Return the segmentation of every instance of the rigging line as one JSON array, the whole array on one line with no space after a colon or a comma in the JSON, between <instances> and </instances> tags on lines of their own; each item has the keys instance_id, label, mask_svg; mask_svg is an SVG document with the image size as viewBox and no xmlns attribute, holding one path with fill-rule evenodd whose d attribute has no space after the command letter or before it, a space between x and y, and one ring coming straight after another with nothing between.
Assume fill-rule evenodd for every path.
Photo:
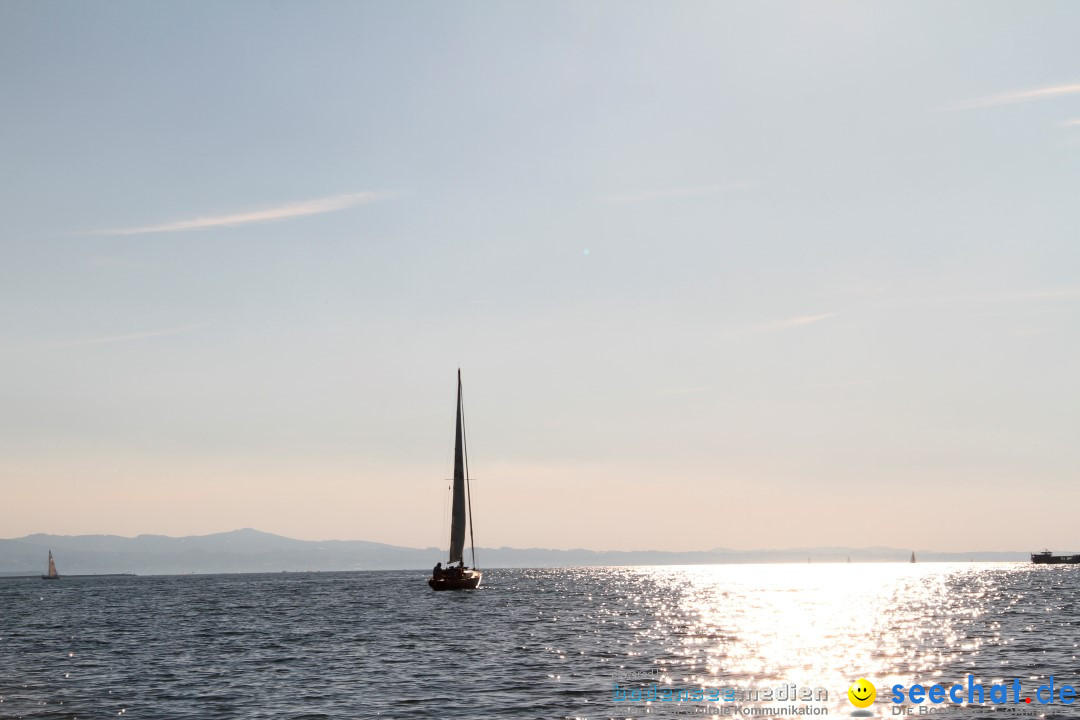
<instances>
[{"instance_id":1,"label":"rigging line","mask_svg":"<svg viewBox=\"0 0 1080 720\"><path fill-rule=\"evenodd\" d=\"M475 547L473 536L474 526L471 511L471 483L468 468L466 435L465 428L466 428L463 404L463 390L459 387L459 407L462 423L462 445L468 504L468 517L473 569L477 569Z\"/></svg>"},{"instance_id":2,"label":"rigging line","mask_svg":"<svg viewBox=\"0 0 1080 720\"><path fill-rule=\"evenodd\" d=\"M452 479L443 481L448 482L447 491L443 497L443 502L440 525L440 532L438 541L434 545L438 548L442 549L442 542L444 542L449 533L448 522L448 510L452 489ZM453 433L446 433L447 443L444 458L444 478L452 477L453 459ZM452 428L456 417L451 422Z\"/></svg>"},{"instance_id":3,"label":"rigging line","mask_svg":"<svg viewBox=\"0 0 1080 720\"><path fill-rule=\"evenodd\" d=\"M446 492L443 493L443 499L441 516L439 540L435 543L435 547L441 549L444 540L447 534L447 525L448 521L447 517L448 513L449 499L451 491L450 485L448 485Z\"/></svg>"}]
</instances>

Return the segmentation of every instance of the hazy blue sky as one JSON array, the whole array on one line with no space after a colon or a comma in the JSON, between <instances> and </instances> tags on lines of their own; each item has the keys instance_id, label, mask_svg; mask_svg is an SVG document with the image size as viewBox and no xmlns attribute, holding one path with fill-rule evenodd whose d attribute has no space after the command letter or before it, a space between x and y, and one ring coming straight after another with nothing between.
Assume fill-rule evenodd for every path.
<instances>
[{"instance_id":1,"label":"hazy blue sky","mask_svg":"<svg viewBox=\"0 0 1080 720\"><path fill-rule=\"evenodd\" d=\"M1080 464L1080 8L1075 3L367 2L7 2L0 10L0 533L196 534L248 526L302 538L363 539L418 546L446 545L445 479L450 473L456 367L463 368L480 545L686 549L834 544L966 549L1080 549L1075 520Z\"/></svg>"}]
</instances>

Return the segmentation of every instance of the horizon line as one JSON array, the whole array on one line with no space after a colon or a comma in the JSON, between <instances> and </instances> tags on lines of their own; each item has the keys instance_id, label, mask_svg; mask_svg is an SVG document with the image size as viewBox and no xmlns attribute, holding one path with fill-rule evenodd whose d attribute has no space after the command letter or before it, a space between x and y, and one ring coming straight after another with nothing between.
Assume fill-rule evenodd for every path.
<instances>
[{"instance_id":1,"label":"horizon line","mask_svg":"<svg viewBox=\"0 0 1080 720\"><path fill-rule=\"evenodd\" d=\"M719 547L704 549L679 550L637 549L632 550L620 549L597 550L589 548L513 547L509 546L487 547L478 545L478 549L489 551L541 551L565 553L577 552L604 553L620 553L711 554L800 553L827 551L829 555L842 554L841 551L891 551L920 554L957 555L984 553L1002 554L1011 553L1032 554L1032 550L980 550L948 551L929 549L915 549L876 545L859 547L855 546L835 545L831 546L818 546L740 549ZM386 546L405 550L424 551L434 549L442 551L446 548L432 546L418 547L399 545L374 540L352 539L332 539L310 540L290 537L249 527L215 532L198 535L167 535L159 533L141 533L132 536L103 533L87 533L71 535L61 535L44 532L31 533L20 537L0 538L0 541L19 541L38 536L61 538L112 537L128 540L136 540L142 537L162 537L176 540L192 538L201 538L247 532L304 543L365 543Z\"/></svg>"}]
</instances>

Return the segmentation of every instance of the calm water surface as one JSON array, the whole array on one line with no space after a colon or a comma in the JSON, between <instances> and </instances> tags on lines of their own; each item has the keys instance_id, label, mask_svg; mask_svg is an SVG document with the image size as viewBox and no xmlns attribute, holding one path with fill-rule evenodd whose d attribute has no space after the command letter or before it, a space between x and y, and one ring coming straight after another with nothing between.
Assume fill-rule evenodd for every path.
<instances>
[{"instance_id":1,"label":"calm water surface","mask_svg":"<svg viewBox=\"0 0 1080 720\"><path fill-rule=\"evenodd\" d=\"M425 572L396 572L93 578L0 581L0 718L126 718L215 720L237 718L564 718L687 717L709 706L737 711L744 703L614 702L613 682L645 687L655 673L659 687L760 688L789 684L829 690L829 716L851 717L845 689L855 678L866 677L878 687L877 717L893 716L887 686L961 682L970 674L985 684L1019 677L1028 696L1052 674L1057 684L1080 685L1078 592L1080 567L1009 564L815 564L489 571L479 592L434 593L425 586ZM1051 718L1080 716L1078 705L1009 706ZM1000 706L957 709L950 718L1015 717Z\"/></svg>"}]
</instances>

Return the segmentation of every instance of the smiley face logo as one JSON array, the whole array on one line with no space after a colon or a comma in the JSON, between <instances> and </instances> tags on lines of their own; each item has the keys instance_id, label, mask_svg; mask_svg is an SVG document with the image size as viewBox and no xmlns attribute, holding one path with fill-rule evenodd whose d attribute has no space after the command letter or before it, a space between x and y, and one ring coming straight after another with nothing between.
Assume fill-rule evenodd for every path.
<instances>
[{"instance_id":1,"label":"smiley face logo","mask_svg":"<svg viewBox=\"0 0 1080 720\"><path fill-rule=\"evenodd\" d=\"M862 708L867 708L876 700L876 690L875 686L864 678L860 678L851 685L848 690L848 696L850 701L855 707Z\"/></svg>"}]
</instances>

